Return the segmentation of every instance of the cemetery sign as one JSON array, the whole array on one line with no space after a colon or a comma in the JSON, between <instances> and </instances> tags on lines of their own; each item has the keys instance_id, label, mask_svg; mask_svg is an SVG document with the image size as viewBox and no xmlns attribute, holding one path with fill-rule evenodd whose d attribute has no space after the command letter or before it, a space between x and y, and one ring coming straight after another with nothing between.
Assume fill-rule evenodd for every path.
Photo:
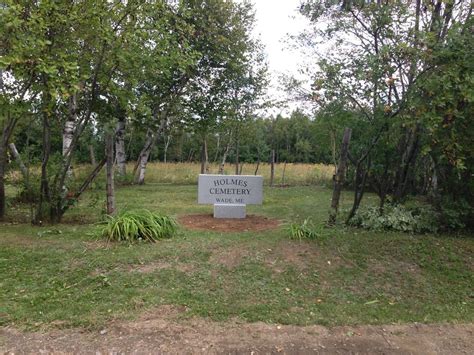
<instances>
[{"instance_id":1,"label":"cemetery sign","mask_svg":"<svg viewBox=\"0 0 474 355\"><path fill-rule=\"evenodd\" d=\"M263 177L251 175L222 175L200 174L198 185L198 204L214 204L214 218L245 218L246 213L245 208L247 204L262 204L263 198Z\"/></svg>"}]
</instances>

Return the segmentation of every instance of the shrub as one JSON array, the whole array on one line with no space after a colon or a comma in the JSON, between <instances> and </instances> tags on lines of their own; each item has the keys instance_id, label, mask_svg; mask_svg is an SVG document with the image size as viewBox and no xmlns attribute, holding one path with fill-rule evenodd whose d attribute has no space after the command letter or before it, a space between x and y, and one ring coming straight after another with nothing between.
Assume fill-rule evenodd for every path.
<instances>
[{"instance_id":1,"label":"shrub","mask_svg":"<svg viewBox=\"0 0 474 355\"><path fill-rule=\"evenodd\" d=\"M303 239L316 239L320 234L316 231L313 225L310 221L309 219L305 219L302 224L294 223L290 224L288 230L289 235L290 239L302 240Z\"/></svg>"},{"instance_id":2,"label":"shrub","mask_svg":"<svg viewBox=\"0 0 474 355\"><path fill-rule=\"evenodd\" d=\"M445 198L440 204L441 223L445 229L449 229L452 230L465 228L467 226L471 227L473 226L468 224L472 224L474 211L470 204L466 200L462 199L455 201L451 199Z\"/></svg>"},{"instance_id":3,"label":"shrub","mask_svg":"<svg viewBox=\"0 0 474 355\"><path fill-rule=\"evenodd\" d=\"M112 217L108 217L107 223L101 233L103 237L110 241L123 241L131 243L138 241L145 241L154 242L160 239L166 238L170 238L176 234L177 228L176 222L170 217L152 212L147 210L136 210L132 211L126 211Z\"/></svg>"},{"instance_id":4,"label":"shrub","mask_svg":"<svg viewBox=\"0 0 474 355\"><path fill-rule=\"evenodd\" d=\"M439 228L438 215L432 209L427 207L421 208L409 209L401 205L388 205L382 215L378 207L371 207L358 211L356 215L352 218L349 224L355 226L371 230L391 230L405 232L418 233L437 232Z\"/></svg>"}]
</instances>

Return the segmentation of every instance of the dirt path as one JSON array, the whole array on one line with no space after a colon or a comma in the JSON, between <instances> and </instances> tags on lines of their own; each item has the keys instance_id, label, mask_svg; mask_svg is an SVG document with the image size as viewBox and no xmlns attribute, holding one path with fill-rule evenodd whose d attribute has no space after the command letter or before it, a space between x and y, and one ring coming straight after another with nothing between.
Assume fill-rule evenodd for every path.
<instances>
[{"instance_id":1,"label":"dirt path","mask_svg":"<svg viewBox=\"0 0 474 355\"><path fill-rule=\"evenodd\" d=\"M153 353L192 354L196 353L215 354L407 354L474 354L474 324L460 325L426 325L420 324L402 325L341 327L329 328L318 326L299 327L295 326L282 326L259 323L252 324L235 322L218 323L205 320L178 321L154 312L134 322L114 322L108 328L93 332L74 329L64 330L57 330L41 333L23 333L10 328L0 328L0 353L14 354L29 353L41 354L50 353L106 354Z\"/></svg>"}]
</instances>

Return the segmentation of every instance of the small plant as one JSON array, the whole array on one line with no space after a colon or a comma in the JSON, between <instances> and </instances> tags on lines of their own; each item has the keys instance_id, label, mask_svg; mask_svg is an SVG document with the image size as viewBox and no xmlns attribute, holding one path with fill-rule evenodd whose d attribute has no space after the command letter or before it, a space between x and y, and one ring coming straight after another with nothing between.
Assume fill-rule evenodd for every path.
<instances>
[{"instance_id":1,"label":"small plant","mask_svg":"<svg viewBox=\"0 0 474 355\"><path fill-rule=\"evenodd\" d=\"M176 222L171 217L163 215L146 210L136 210L132 211L126 211L112 217L108 217L108 221L101 233L108 241L122 241L132 243L136 241L143 241L154 242L160 239L171 238L176 234L177 226Z\"/></svg>"},{"instance_id":2,"label":"small plant","mask_svg":"<svg viewBox=\"0 0 474 355\"><path fill-rule=\"evenodd\" d=\"M315 239L319 237L319 233L316 232L313 225L309 219L305 219L302 224L294 223L290 224L288 230L290 239L302 240L305 239Z\"/></svg>"},{"instance_id":3,"label":"small plant","mask_svg":"<svg viewBox=\"0 0 474 355\"><path fill-rule=\"evenodd\" d=\"M421 208L409 209L401 205L388 205L382 215L378 207L370 207L366 209L358 211L348 224L370 230L391 230L412 233L434 233L438 231L439 227L436 213L428 207Z\"/></svg>"}]
</instances>

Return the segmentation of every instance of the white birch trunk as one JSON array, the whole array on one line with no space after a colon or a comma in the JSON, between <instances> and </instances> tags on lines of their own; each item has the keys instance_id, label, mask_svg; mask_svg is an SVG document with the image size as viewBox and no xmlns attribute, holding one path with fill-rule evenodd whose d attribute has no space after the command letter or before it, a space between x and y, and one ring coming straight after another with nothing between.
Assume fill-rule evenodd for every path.
<instances>
[{"instance_id":1,"label":"white birch trunk","mask_svg":"<svg viewBox=\"0 0 474 355\"><path fill-rule=\"evenodd\" d=\"M149 157L154 144L155 138L154 134L151 130L147 130L147 137L143 148L140 154L137 162L138 166L138 175L135 182L140 185L144 184L146 169Z\"/></svg>"},{"instance_id":2,"label":"white birch trunk","mask_svg":"<svg viewBox=\"0 0 474 355\"><path fill-rule=\"evenodd\" d=\"M63 140L62 151L63 159L67 159L71 153L70 149L74 134L76 126L77 120L77 98L75 93L70 99L69 104L69 114L63 128ZM72 172L72 166L68 166L67 176L71 178Z\"/></svg>"},{"instance_id":3,"label":"white birch trunk","mask_svg":"<svg viewBox=\"0 0 474 355\"><path fill-rule=\"evenodd\" d=\"M125 128L126 126L125 117L119 119L117 123L116 130L115 149L115 153L117 166L117 171L120 176L123 177L126 175L126 159L125 142L124 137L125 139Z\"/></svg>"},{"instance_id":4,"label":"white birch trunk","mask_svg":"<svg viewBox=\"0 0 474 355\"><path fill-rule=\"evenodd\" d=\"M138 170L138 174L137 178L135 182L140 185L144 184L147 165L151 152L155 144L157 139L160 135L166 124L166 119L163 119L161 122L157 132L153 132L150 128L147 132L147 138L144 147L141 152L138 159L137 166Z\"/></svg>"},{"instance_id":5,"label":"white birch trunk","mask_svg":"<svg viewBox=\"0 0 474 355\"><path fill-rule=\"evenodd\" d=\"M171 135L168 135L165 142L164 149L164 163L167 163L167 153L169 146L169 145L171 141Z\"/></svg>"},{"instance_id":6,"label":"white birch trunk","mask_svg":"<svg viewBox=\"0 0 474 355\"><path fill-rule=\"evenodd\" d=\"M219 169L218 174L224 174L224 168L227 157L230 147L230 139L229 141L224 152L221 162L219 166Z\"/></svg>"},{"instance_id":7,"label":"white birch trunk","mask_svg":"<svg viewBox=\"0 0 474 355\"><path fill-rule=\"evenodd\" d=\"M12 155L15 159L26 182L26 181L28 177L28 172L27 168L23 162L19 153L14 143L10 143L9 145L9 149Z\"/></svg>"}]
</instances>

